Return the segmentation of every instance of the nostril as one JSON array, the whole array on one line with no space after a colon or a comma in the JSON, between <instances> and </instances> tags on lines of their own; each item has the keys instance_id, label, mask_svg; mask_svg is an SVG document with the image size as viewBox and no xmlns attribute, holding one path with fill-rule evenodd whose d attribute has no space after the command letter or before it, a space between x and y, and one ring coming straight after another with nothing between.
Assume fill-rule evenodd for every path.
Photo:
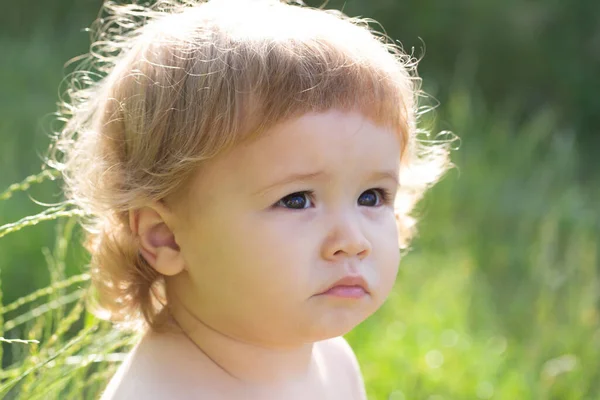
<instances>
[{"instance_id":1,"label":"nostril","mask_svg":"<svg viewBox=\"0 0 600 400\"><path fill-rule=\"evenodd\" d=\"M369 245L365 243L364 245L347 246L347 247L339 249L332 254L337 257L340 256L357 256L362 259L369 255L371 250Z\"/></svg>"}]
</instances>

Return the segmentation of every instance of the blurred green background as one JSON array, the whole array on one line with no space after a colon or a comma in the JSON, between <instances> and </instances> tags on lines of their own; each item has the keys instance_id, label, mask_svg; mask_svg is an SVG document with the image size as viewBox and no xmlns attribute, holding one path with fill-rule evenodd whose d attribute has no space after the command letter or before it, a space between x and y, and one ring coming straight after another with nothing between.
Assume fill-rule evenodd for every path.
<instances>
[{"instance_id":1,"label":"blurred green background","mask_svg":"<svg viewBox=\"0 0 600 400\"><path fill-rule=\"evenodd\" d=\"M600 328L599 321L600 148L600 2L596 0L453 0L330 1L326 7L341 9L349 15L373 18L410 53L422 58L419 69L430 104L440 102L436 110L423 116L422 126L435 132L449 130L461 137L460 149L452 154L456 167L424 198L418 210L420 232L403 261L394 294L379 312L346 337L357 351L371 399L600 399ZM23 0L2 3L0 18L0 191L40 170L50 131L60 128L53 116L66 61L88 51L89 35L83 30L95 20L101 0ZM48 258L43 249L55 247L57 223L46 222L0 238L0 267L4 305L49 283ZM52 203L61 200L58 182L45 182L0 203L0 226L45 209L35 202ZM66 261L67 275L85 271L85 257L75 249ZM15 352L4 343L3 366L14 362ZM14 329L5 336L18 337L24 333ZM318 6L323 2L307 1L308 5Z\"/></svg>"}]
</instances>

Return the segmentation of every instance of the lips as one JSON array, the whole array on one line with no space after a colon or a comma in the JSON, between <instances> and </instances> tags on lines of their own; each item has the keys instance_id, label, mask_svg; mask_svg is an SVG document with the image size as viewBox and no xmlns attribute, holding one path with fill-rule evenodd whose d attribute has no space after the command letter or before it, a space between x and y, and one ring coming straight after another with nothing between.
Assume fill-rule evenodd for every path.
<instances>
[{"instance_id":1,"label":"lips","mask_svg":"<svg viewBox=\"0 0 600 400\"><path fill-rule=\"evenodd\" d=\"M361 297L366 294L369 294L369 290L368 285L366 281L363 277L358 275L352 276L347 276L335 282L322 292L319 294L328 294L340 297L353 297L351 298Z\"/></svg>"}]
</instances>

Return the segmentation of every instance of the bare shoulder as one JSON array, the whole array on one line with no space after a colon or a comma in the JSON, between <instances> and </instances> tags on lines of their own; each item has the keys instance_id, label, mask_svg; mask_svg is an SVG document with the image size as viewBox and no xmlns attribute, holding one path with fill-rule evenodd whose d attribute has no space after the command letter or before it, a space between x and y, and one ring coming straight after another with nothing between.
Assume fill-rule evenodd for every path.
<instances>
[{"instance_id":1,"label":"bare shoulder","mask_svg":"<svg viewBox=\"0 0 600 400\"><path fill-rule=\"evenodd\" d=\"M367 400L363 378L357 358L351 347L343 337L337 337L320 342L320 349L330 369L341 373L340 378L340 384L350 385L352 389L353 398L359 400Z\"/></svg>"},{"instance_id":2,"label":"bare shoulder","mask_svg":"<svg viewBox=\"0 0 600 400\"><path fill-rule=\"evenodd\" d=\"M176 398L186 400L209 394L210 387L196 377L198 372L206 372L208 376L211 371L203 370L201 366L192 362L190 355L193 354L187 343L174 335L148 335L143 338L131 352L110 381L100 400L123 400L128 399L164 400ZM213 395L207 398L215 398Z\"/></svg>"},{"instance_id":3,"label":"bare shoulder","mask_svg":"<svg viewBox=\"0 0 600 400\"><path fill-rule=\"evenodd\" d=\"M118 400L136 398L141 398L154 400L167 399L163 382L168 381L158 372L156 367L163 362L151 355L152 348L143 339L130 353L110 381L105 390L100 400Z\"/></svg>"},{"instance_id":4,"label":"bare shoulder","mask_svg":"<svg viewBox=\"0 0 600 400\"><path fill-rule=\"evenodd\" d=\"M129 398L137 391L142 391L142 395L146 387L144 377L140 375L137 358L139 343L127 357L118 369L112 378L104 391L100 400L117 400Z\"/></svg>"}]
</instances>

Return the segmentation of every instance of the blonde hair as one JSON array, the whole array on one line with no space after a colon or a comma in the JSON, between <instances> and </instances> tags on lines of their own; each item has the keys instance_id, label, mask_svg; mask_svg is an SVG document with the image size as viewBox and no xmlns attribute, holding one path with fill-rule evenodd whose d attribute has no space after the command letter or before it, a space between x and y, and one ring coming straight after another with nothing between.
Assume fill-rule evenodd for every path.
<instances>
[{"instance_id":1,"label":"blonde hair","mask_svg":"<svg viewBox=\"0 0 600 400\"><path fill-rule=\"evenodd\" d=\"M92 283L97 295L96 311L104 311L113 322L129 324L143 321L155 330L161 327L160 312L165 304L163 278L139 255L137 241L129 227L128 213L152 201L160 200L185 187L185 183L203 162L244 140L250 139L277 123L310 112L319 112L334 108L346 111L358 111L379 125L391 128L398 133L401 144L401 184L397 204L402 244L408 244L413 226L409 213L424 191L448 169L448 142L419 141L416 125L420 79L415 74L416 60L405 54L387 38L371 29L368 20L347 17L340 12L315 9L274 0L189 2L191 1L159 1L153 6L105 4L92 30L95 34L89 55L72 75L60 112L66 123L51 149L51 165L63 172L66 196L89 216L83 224L87 229L86 245L91 254Z\"/></svg>"}]
</instances>

